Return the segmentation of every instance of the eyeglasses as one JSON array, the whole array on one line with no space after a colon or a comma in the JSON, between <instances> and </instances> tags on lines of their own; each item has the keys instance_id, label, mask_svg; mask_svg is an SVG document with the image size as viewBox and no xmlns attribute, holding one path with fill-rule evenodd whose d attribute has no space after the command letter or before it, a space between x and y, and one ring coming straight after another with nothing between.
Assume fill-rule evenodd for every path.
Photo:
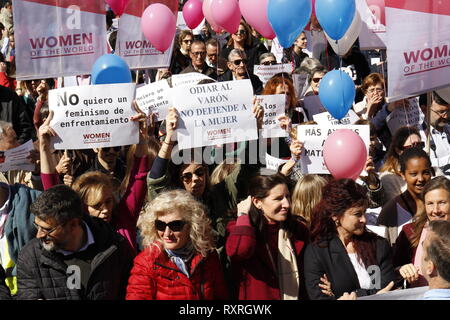
<instances>
[{"instance_id":1,"label":"eyeglasses","mask_svg":"<svg viewBox=\"0 0 450 320\"><path fill-rule=\"evenodd\" d=\"M182 220L175 220L168 223L166 223L160 220L155 220L155 227L157 230L162 232L165 231L167 227L174 232L180 232L183 228L186 223L186 221Z\"/></svg>"},{"instance_id":2,"label":"eyeglasses","mask_svg":"<svg viewBox=\"0 0 450 320\"><path fill-rule=\"evenodd\" d=\"M401 147L401 151L402 149L403 151L411 148L417 148L424 149L425 147L425 143L423 142L416 142L410 145Z\"/></svg>"},{"instance_id":3,"label":"eyeglasses","mask_svg":"<svg viewBox=\"0 0 450 320\"><path fill-rule=\"evenodd\" d=\"M265 61L260 64L264 65L276 65L277 63L276 61L272 60L270 61Z\"/></svg>"},{"instance_id":4,"label":"eyeglasses","mask_svg":"<svg viewBox=\"0 0 450 320\"><path fill-rule=\"evenodd\" d=\"M233 34L238 35L245 35L247 33L246 30L242 29L240 30L239 30L235 33Z\"/></svg>"},{"instance_id":5,"label":"eyeglasses","mask_svg":"<svg viewBox=\"0 0 450 320\"><path fill-rule=\"evenodd\" d=\"M239 66L242 62L244 65L247 64L247 59L239 59L232 61L233 64L237 66Z\"/></svg>"},{"instance_id":6,"label":"eyeglasses","mask_svg":"<svg viewBox=\"0 0 450 320\"><path fill-rule=\"evenodd\" d=\"M372 89L368 89L367 92L371 94L375 92L380 93L381 93L385 90L381 88L370 88Z\"/></svg>"},{"instance_id":7,"label":"eyeglasses","mask_svg":"<svg viewBox=\"0 0 450 320\"><path fill-rule=\"evenodd\" d=\"M202 56L206 55L206 52L202 51L204 52L190 52L195 56L199 55Z\"/></svg>"},{"instance_id":8,"label":"eyeglasses","mask_svg":"<svg viewBox=\"0 0 450 320\"><path fill-rule=\"evenodd\" d=\"M205 170L203 167L199 167L201 168L197 168L192 174L192 172L188 172L181 175L181 178L184 182L189 183L192 181L193 175L194 174L198 177L203 177L205 174Z\"/></svg>"},{"instance_id":9,"label":"eyeglasses","mask_svg":"<svg viewBox=\"0 0 450 320\"><path fill-rule=\"evenodd\" d=\"M194 41L192 40L182 40L182 42L188 44L188 43L192 43Z\"/></svg>"},{"instance_id":10,"label":"eyeglasses","mask_svg":"<svg viewBox=\"0 0 450 320\"><path fill-rule=\"evenodd\" d=\"M114 152L119 152L121 150L121 146L118 146L114 147L106 147L102 148L102 151L107 152L111 152L111 150L112 148Z\"/></svg>"},{"instance_id":11,"label":"eyeglasses","mask_svg":"<svg viewBox=\"0 0 450 320\"><path fill-rule=\"evenodd\" d=\"M446 115L450 115L450 109L446 110L443 110L437 111L430 108L430 110L434 112L441 117L445 117Z\"/></svg>"},{"instance_id":12,"label":"eyeglasses","mask_svg":"<svg viewBox=\"0 0 450 320\"><path fill-rule=\"evenodd\" d=\"M39 225L34 222L33 223L34 227L39 231L40 230L46 235L44 236L48 236L55 231L58 227L66 225L64 224L66 223L58 225L50 229L43 228L43 227Z\"/></svg>"},{"instance_id":13,"label":"eyeglasses","mask_svg":"<svg viewBox=\"0 0 450 320\"><path fill-rule=\"evenodd\" d=\"M320 82L322 78L312 78L312 80L315 84L316 83Z\"/></svg>"}]
</instances>

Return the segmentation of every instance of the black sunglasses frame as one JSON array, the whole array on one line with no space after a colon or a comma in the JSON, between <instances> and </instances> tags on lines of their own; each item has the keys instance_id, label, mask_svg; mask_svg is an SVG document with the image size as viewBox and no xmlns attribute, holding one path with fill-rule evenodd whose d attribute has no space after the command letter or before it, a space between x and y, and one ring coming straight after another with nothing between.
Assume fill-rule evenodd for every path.
<instances>
[{"instance_id":1,"label":"black sunglasses frame","mask_svg":"<svg viewBox=\"0 0 450 320\"><path fill-rule=\"evenodd\" d=\"M168 226L170 230L174 232L180 232L184 227L187 222L183 220L175 220L168 223L166 223L162 221L157 219L156 221L155 219L155 227L157 230L162 232L166 230L166 229Z\"/></svg>"}]
</instances>

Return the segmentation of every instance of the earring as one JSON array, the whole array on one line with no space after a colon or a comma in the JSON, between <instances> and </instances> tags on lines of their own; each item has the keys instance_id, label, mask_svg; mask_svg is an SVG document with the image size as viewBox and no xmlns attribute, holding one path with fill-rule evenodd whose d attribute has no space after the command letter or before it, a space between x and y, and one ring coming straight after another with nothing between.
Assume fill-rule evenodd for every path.
<instances>
[{"instance_id":1,"label":"earring","mask_svg":"<svg viewBox=\"0 0 450 320\"><path fill-rule=\"evenodd\" d=\"M338 227L340 226L340 221L339 220L335 220L335 224L337 228Z\"/></svg>"}]
</instances>

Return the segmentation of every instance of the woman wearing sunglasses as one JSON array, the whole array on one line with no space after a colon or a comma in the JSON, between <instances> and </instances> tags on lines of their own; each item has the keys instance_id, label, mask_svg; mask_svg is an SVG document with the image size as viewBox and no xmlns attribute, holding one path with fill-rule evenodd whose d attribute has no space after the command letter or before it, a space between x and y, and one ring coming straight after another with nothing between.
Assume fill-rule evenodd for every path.
<instances>
[{"instance_id":1,"label":"woman wearing sunglasses","mask_svg":"<svg viewBox=\"0 0 450 320\"><path fill-rule=\"evenodd\" d=\"M320 82L327 72L326 68L322 66L315 67L317 68L312 69L309 75L308 80L309 86L305 93L305 96L318 95L319 93L319 88Z\"/></svg>"},{"instance_id":2,"label":"woman wearing sunglasses","mask_svg":"<svg viewBox=\"0 0 450 320\"><path fill-rule=\"evenodd\" d=\"M220 55L224 59L228 60L228 56L232 49L239 49L245 52L248 60L247 67L249 72L253 74L254 65L258 64L260 55L269 51L267 49L264 45L259 39L254 38L251 34L251 30L249 26L245 21L241 20L241 22L236 33L230 35L230 38L226 46L221 50Z\"/></svg>"},{"instance_id":3,"label":"woman wearing sunglasses","mask_svg":"<svg viewBox=\"0 0 450 320\"><path fill-rule=\"evenodd\" d=\"M162 193L147 205L145 211L140 217L138 223L143 239L144 250L135 259L133 268L128 283L126 300L221 300L229 298L217 252L214 245L211 223L206 213L206 208L189 193L182 190L173 190Z\"/></svg>"},{"instance_id":4,"label":"woman wearing sunglasses","mask_svg":"<svg viewBox=\"0 0 450 320\"><path fill-rule=\"evenodd\" d=\"M408 148L415 147L424 148L424 144L421 140L420 132L414 127L408 127L400 127L395 133L386 155L384 163L380 170L380 179L384 190L384 198L383 203L385 203L399 195L406 190L406 183L401 176L399 160L400 155Z\"/></svg>"},{"instance_id":5,"label":"woman wearing sunglasses","mask_svg":"<svg viewBox=\"0 0 450 320\"><path fill-rule=\"evenodd\" d=\"M147 160L148 150L148 137L145 114L139 112L135 116L131 117L131 121L139 122L140 130L139 142L134 151L134 162L129 179L128 185L124 193L117 202L118 196L115 192L113 181L111 176L99 171L86 172L78 177L72 185L73 189L78 192L84 204L86 212L91 216L99 218L110 224L116 231L127 239L131 247L136 251L136 223L147 192L146 178L149 168L149 161ZM45 190L60 183L59 178L56 172L56 160L50 149L50 137L56 136L56 132L49 125L54 113L52 111L38 132L41 158L41 178ZM109 149L114 150L114 147Z\"/></svg>"}]
</instances>

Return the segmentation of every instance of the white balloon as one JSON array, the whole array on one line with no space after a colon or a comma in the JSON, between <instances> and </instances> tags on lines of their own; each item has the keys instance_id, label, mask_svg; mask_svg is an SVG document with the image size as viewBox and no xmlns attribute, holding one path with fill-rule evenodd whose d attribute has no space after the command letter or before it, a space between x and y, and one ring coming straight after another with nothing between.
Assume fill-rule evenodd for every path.
<instances>
[{"instance_id":1,"label":"white balloon","mask_svg":"<svg viewBox=\"0 0 450 320\"><path fill-rule=\"evenodd\" d=\"M324 30L324 32L327 39L333 49L335 53L341 56L345 55L350 49L359 36L362 26L362 21L360 15L358 11L356 11L352 23L343 37L337 41L330 38Z\"/></svg>"},{"instance_id":2,"label":"white balloon","mask_svg":"<svg viewBox=\"0 0 450 320\"><path fill-rule=\"evenodd\" d=\"M437 90L436 91L437 94L448 103L450 104L450 87L446 87L448 88L445 88Z\"/></svg>"}]
</instances>

